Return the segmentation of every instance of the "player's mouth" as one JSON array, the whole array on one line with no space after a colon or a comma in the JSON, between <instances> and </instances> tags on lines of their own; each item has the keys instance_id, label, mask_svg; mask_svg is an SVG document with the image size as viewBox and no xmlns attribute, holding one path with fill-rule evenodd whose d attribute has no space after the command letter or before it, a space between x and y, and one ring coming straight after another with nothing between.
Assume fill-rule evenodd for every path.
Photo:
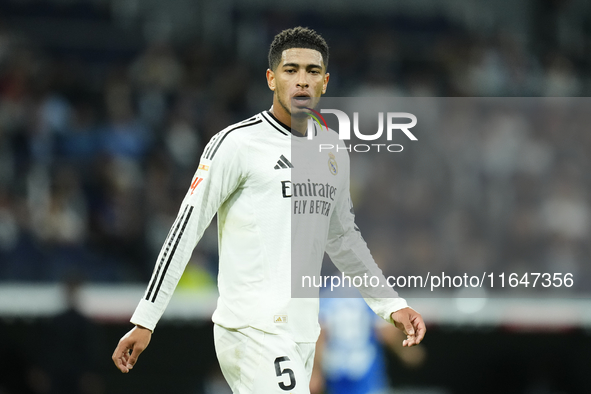
<instances>
[{"instance_id":1,"label":"player's mouth","mask_svg":"<svg viewBox=\"0 0 591 394\"><path fill-rule=\"evenodd\" d=\"M311 102L311 97L309 94L305 93L299 93L295 95L292 98L294 102L298 107L305 106L309 106Z\"/></svg>"}]
</instances>

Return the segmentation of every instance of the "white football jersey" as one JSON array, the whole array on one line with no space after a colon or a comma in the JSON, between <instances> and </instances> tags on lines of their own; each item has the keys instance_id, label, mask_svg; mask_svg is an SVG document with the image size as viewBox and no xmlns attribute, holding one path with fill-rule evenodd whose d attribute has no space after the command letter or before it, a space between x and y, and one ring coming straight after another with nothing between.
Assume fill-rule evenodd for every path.
<instances>
[{"instance_id":1,"label":"white football jersey","mask_svg":"<svg viewBox=\"0 0 591 394\"><path fill-rule=\"evenodd\" d=\"M344 146L335 132L318 128L312 144L306 137L292 135L289 128L280 122L267 110L249 119L233 125L216 134L205 148L197 171L159 255L150 283L130 321L153 330L169 301L197 242L214 216L218 212L219 268L218 283L219 297L213 320L216 324L232 329L250 327L274 334L282 333L291 336L297 342L316 342L320 329L318 322L319 298L312 298L319 289L298 290L298 294L313 294L308 298L292 298L292 285L302 282L301 274L318 275L325 251L343 274L354 276L382 276L355 224L349 192L349 156L345 149L317 152L320 143ZM391 321L390 314L408 305L390 288L368 286L359 289L369 306L382 318ZM309 146L316 146L316 152L306 153Z\"/></svg>"}]
</instances>

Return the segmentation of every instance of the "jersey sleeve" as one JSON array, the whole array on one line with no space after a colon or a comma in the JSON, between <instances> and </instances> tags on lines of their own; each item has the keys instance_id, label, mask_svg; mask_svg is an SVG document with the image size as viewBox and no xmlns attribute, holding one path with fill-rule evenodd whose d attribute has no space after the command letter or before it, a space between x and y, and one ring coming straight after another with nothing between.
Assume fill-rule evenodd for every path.
<instances>
[{"instance_id":1,"label":"jersey sleeve","mask_svg":"<svg viewBox=\"0 0 591 394\"><path fill-rule=\"evenodd\" d=\"M375 262L366 243L362 237L359 229L354 222L354 212L349 190L349 175L347 170L346 188L340 193L331 217L326 251L336 267L346 275L352 278L356 277L367 278L358 289L371 309L379 316L392 324L391 313L404 308L408 306L405 299L399 297L396 291L387 285L385 278L381 270ZM379 281L375 287L370 284L371 277L376 277Z\"/></svg>"},{"instance_id":2,"label":"jersey sleeve","mask_svg":"<svg viewBox=\"0 0 591 394\"><path fill-rule=\"evenodd\" d=\"M199 166L193 178L190 186L182 202L177 216L159 253L150 282L131 319L132 323L153 330L167 306L197 243L210 223L217 210L232 193L240 187L247 171L245 153L247 147L239 145L235 138L228 136L229 131L222 131L214 136L205 148L200 160Z\"/></svg>"}]
</instances>

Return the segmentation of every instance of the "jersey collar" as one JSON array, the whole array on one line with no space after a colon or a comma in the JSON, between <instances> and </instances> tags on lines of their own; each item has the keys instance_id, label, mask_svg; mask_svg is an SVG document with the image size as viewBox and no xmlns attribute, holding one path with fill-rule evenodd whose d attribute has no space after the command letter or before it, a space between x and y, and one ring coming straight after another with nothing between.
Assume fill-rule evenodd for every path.
<instances>
[{"instance_id":1,"label":"jersey collar","mask_svg":"<svg viewBox=\"0 0 591 394\"><path fill-rule=\"evenodd\" d=\"M302 138L306 137L298 133L292 133L291 128L280 121L269 111L263 111L262 116L268 123L278 131L287 136L292 135L295 137ZM316 135L316 129L315 132Z\"/></svg>"}]
</instances>

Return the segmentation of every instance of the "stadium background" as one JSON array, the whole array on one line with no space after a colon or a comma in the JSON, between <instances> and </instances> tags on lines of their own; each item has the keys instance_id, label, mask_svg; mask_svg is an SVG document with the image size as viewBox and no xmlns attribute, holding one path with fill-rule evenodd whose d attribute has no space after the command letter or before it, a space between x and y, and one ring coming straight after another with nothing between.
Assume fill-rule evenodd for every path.
<instances>
[{"instance_id":1,"label":"stadium background","mask_svg":"<svg viewBox=\"0 0 591 394\"><path fill-rule=\"evenodd\" d=\"M264 1L8 0L0 1L0 393L74 393L78 385L87 393L164 392L221 394L209 321L215 284L217 243L214 225L197 248L166 319L158 327L152 343L131 375L119 375L109 360L117 340L130 326L125 322L150 275L157 254L196 167L201 150L209 138L224 127L269 107L272 98L263 80L269 41L281 29L299 24L317 29L331 45L330 96L588 96L591 90L591 5L581 0L500 1L336 1L280 4ZM552 160L551 171L534 176L511 160L479 168L478 156L459 164L475 169L480 182L467 186L453 206L433 202L446 186L434 171L396 177L396 192L366 181L373 198L394 208L387 216L377 213L370 201L359 196L355 207L370 246L410 266L441 257L461 266L482 258L502 270L519 264L529 269L568 267L578 273L578 294L584 297L590 290L590 167L586 156L591 150L591 139L587 133L540 127L518 143L540 152L541 161ZM530 303L513 300L506 307L466 314L446 300L420 300L429 327L426 363L411 371L392 358L392 385L414 393L591 393L587 376L591 362L591 307L583 300ZM519 197L492 217L474 201L495 184ZM491 144L510 150L513 139L480 140L442 147L452 153L483 151ZM68 299L76 301L85 316L64 312ZM545 185L558 183L564 193L549 195ZM543 221L549 207L558 208L555 219ZM500 236L483 237L481 229L496 229ZM442 219L446 226L435 226L432 218ZM394 242L384 234L396 234Z\"/></svg>"}]
</instances>

